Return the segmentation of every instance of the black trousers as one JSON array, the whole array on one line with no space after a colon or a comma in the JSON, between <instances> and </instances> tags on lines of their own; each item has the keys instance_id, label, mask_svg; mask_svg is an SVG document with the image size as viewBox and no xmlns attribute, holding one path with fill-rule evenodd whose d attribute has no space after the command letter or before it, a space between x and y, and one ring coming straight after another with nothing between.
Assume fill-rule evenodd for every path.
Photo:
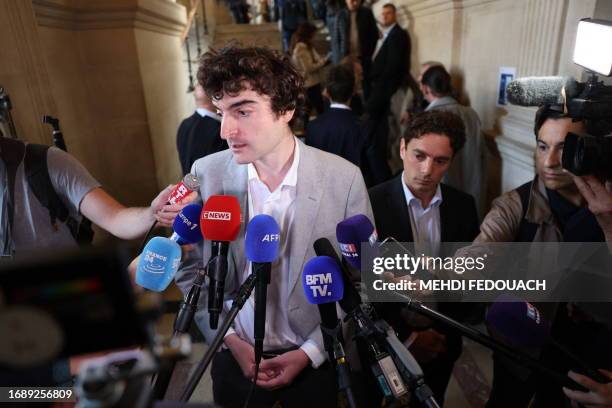
<instances>
[{"instance_id":1,"label":"black trousers","mask_svg":"<svg viewBox=\"0 0 612 408\"><path fill-rule=\"evenodd\" d=\"M255 386L249 405L250 408L258 408L271 407L278 402L285 408L301 407L336 408L338 395L335 373L331 368L327 361L317 369L308 366L296 377L290 386L271 391ZM213 393L215 403L225 408L242 408L249 391L252 382L244 377L239 365L229 350L224 350L217 353L212 362L211 374L213 382Z\"/></svg>"}]
</instances>

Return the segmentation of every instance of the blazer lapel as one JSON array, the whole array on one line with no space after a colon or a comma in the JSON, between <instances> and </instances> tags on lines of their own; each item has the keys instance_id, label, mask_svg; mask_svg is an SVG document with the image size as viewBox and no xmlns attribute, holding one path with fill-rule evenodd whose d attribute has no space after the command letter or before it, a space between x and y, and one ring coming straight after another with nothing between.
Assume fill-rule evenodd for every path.
<instances>
[{"instance_id":1,"label":"blazer lapel","mask_svg":"<svg viewBox=\"0 0 612 408\"><path fill-rule=\"evenodd\" d=\"M442 201L440 205L440 216L441 242L452 242L454 241L453 237L455 236L454 227L455 227L453 210L450 203L449 203L448 199L445 199L446 191L446 186L443 184L441 184Z\"/></svg>"},{"instance_id":2,"label":"blazer lapel","mask_svg":"<svg viewBox=\"0 0 612 408\"><path fill-rule=\"evenodd\" d=\"M298 179L295 206L295 214L290 234L290 271L288 291L291 294L301 276L306 255L308 251L317 237L312 236L315 229L317 216L321 201L323 189L318 183L324 178L316 164L310 157L309 147L300 142L300 161L298 169Z\"/></svg>"},{"instance_id":3,"label":"blazer lapel","mask_svg":"<svg viewBox=\"0 0 612 408\"><path fill-rule=\"evenodd\" d=\"M394 231L392 236L400 242L413 242L412 230L408 211L409 211L402 185L403 181L401 175L396 178L392 184L390 206L392 209L388 212L396 218L396 222L392 223Z\"/></svg>"},{"instance_id":4,"label":"blazer lapel","mask_svg":"<svg viewBox=\"0 0 612 408\"><path fill-rule=\"evenodd\" d=\"M244 241L246 226L249 220L247 194L248 174L246 165L238 165L231 159L226 168L225 175L223 182L223 194L236 196L240 204L241 212L241 224L240 231L236 240L231 245L231 252L233 259L233 264L237 267L236 274L228 274L228 276L242 276L242 271L244 271L246 264L246 258L244 252ZM234 282L236 284L240 286L241 282Z\"/></svg>"}]
</instances>

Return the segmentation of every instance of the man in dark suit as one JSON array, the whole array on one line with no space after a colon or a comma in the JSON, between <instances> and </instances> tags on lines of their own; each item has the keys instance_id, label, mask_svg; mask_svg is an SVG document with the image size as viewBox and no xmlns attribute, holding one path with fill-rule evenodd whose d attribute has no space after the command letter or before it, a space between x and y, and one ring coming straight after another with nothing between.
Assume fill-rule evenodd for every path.
<instances>
[{"instance_id":1,"label":"man in dark suit","mask_svg":"<svg viewBox=\"0 0 612 408\"><path fill-rule=\"evenodd\" d=\"M369 133L368 162L376 182L382 182L387 180L392 176L388 164L388 139L389 135L388 118L392 96L404 81L409 73L411 48L409 34L397 24L396 7L390 3L383 5L381 17L383 30L372 56L372 63L367 77L365 77L366 87L370 91L365 95L365 111L368 117L366 125Z\"/></svg>"},{"instance_id":2,"label":"man in dark suit","mask_svg":"<svg viewBox=\"0 0 612 408\"><path fill-rule=\"evenodd\" d=\"M177 134L177 148L183 174L189 173L194 162L198 159L205 156L228 148L227 142L221 139L220 134L221 118L215 113L216 109L210 99L198 83L195 88L194 93L196 104L196 112L192 115L181 122Z\"/></svg>"},{"instance_id":3,"label":"man in dark suit","mask_svg":"<svg viewBox=\"0 0 612 408\"><path fill-rule=\"evenodd\" d=\"M448 169L453 158L465 143L464 125L459 117L449 112L434 111L418 114L408 127L400 143L400 154L405 168L401 175L369 190L370 199L380 240L391 237L401 242L412 242L415 247L429 246L429 256L451 256L441 247L440 242L472 242L479 231L477 213L474 198L440 182ZM462 341L459 335L430 322L417 321L407 313L402 303L381 303L376 306L383 319L393 326L402 341L423 367L426 380L440 406L444 401L444 395L455 362L461 353ZM439 311L454 318L463 318L466 313L472 312L474 308L463 305L439 302L438 307Z\"/></svg>"},{"instance_id":4,"label":"man in dark suit","mask_svg":"<svg viewBox=\"0 0 612 408\"><path fill-rule=\"evenodd\" d=\"M364 140L364 136L360 125L359 118L354 114L349 105L354 92L355 77L350 67L346 65L336 65L329 70L325 85L325 93L331 101L330 109L309 123L306 132L306 144L342 157L360 167Z\"/></svg>"}]
</instances>

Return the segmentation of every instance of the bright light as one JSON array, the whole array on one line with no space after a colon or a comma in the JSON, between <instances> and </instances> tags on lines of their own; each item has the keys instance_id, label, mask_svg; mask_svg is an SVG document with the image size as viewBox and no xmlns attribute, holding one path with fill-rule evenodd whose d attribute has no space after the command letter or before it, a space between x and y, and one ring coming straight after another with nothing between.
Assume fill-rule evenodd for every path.
<instances>
[{"instance_id":1,"label":"bright light","mask_svg":"<svg viewBox=\"0 0 612 408\"><path fill-rule=\"evenodd\" d=\"M577 31L575 51L573 60L577 64L585 68L605 76L612 76L612 22L602 20L584 19L579 22Z\"/></svg>"}]
</instances>

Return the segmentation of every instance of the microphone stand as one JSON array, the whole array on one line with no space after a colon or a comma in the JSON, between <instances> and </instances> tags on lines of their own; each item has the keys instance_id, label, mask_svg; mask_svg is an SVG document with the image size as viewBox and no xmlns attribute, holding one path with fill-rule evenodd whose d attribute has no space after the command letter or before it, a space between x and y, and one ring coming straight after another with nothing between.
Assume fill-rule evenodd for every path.
<instances>
[{"instance_id":1,"label":"microphone stand","mask_svg":"<svg viewBox=\"0 0 612 408\"><path fill-rule=\"evenodd\" d=\"M338 389L344 393L347 399L348 405L351 408L356 408L357 406L353 392L352 392L350 376L350 369L348 365L342 343L339 341L341 326L341 320L338 318L335 328L331 329L321 325L321 329L326 337L332 340L331 344L327 341L324 342L327 351L330 358L330 363L336 362L336 369L338 385Z\"/></svg>"},{"instance_id":2,"label":"microphone stand","mask_svg":"<svg viewBox=\"0 0 612 408\"><path fill-rule=\"evenodd\" d=\"M494 351L498 352L508 358L522 365L554 380L559 384L569 388L585 392L588 392L588 390L570 378L555 371L544 365L539 361L528 355L519 351L513 349L499 342L475 329L464 325L440 313L425 306L419 302L399 293L395 293L395 295L401 297L409 309L431 319L442 323L458 332L463 336L468 338Z\"/></svg>"},{"instance_id":3,"label":"microphone stand","mask_svg":"<svg viewBox=\"0 0 612 408\"><path fill-rule=\"evenodd\" d=\"M184 402L188 401L202 377L220 346L226 334L237 315L250 296L256 283L256 275L252 273L247 278L240 288L238 294L234 300L227 316L218 330L216 335L209 348L193 373L184 389L179 401Z\"/></svg>"},{"instance_id":4,"label":"microphone stand","mask_svg":"<svg viewBox=\"0 0 612 408\"><path fill-rule=\"evenodd\" d=\"M196 313L202 285L203 285L207 272L207 268L200 265L189 292L185 298L181 303L174 323L174 330L172 338L176 338L189 331L195 314ZM176 365L176 360L172 359L161 365L159 372L152 380L154 382L153 391L154 400L160 400L164 398Z\"/></svg>"}]
</instances>

